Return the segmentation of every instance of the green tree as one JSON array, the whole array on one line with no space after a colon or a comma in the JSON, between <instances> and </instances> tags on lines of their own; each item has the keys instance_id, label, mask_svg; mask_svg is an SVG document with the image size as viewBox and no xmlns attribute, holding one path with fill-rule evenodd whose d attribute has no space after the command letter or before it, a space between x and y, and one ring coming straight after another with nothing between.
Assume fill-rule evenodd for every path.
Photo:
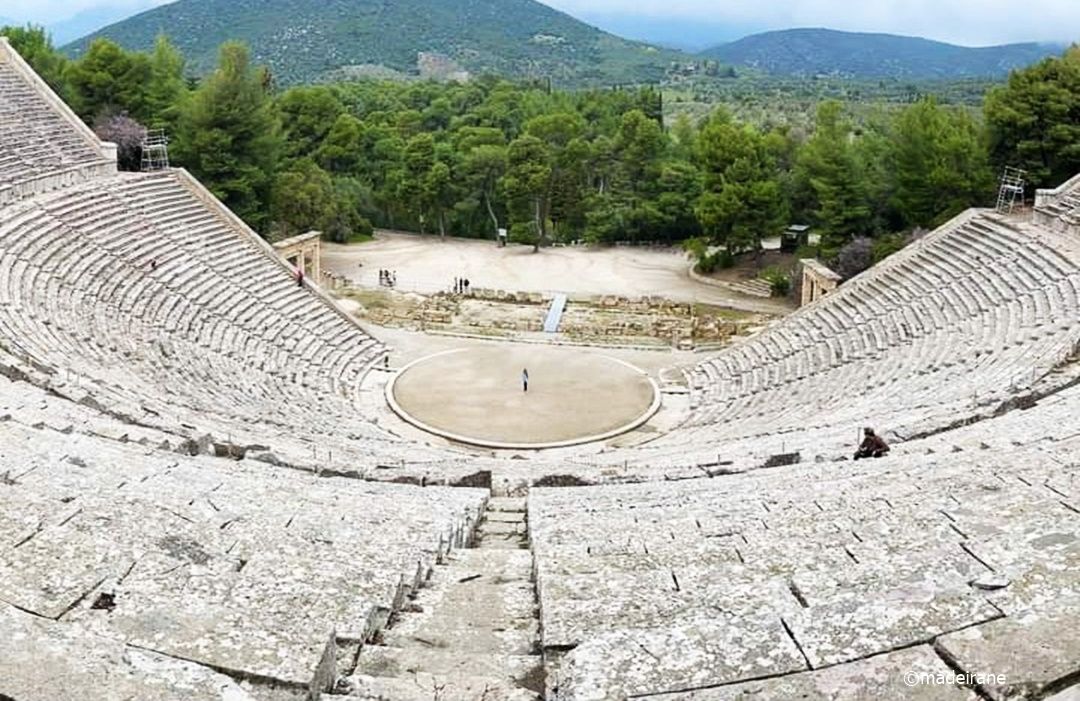
<instances>
[{"instance_id":1,"label":"green tree","mask_svg":"<svg viewBox=\"0 0 1080 701\"><path fill-rule=\"evenodd\" d=\"M421 133L411 138L407 143L404 150L404 176L400 182L399 196L419 222L421 233L424 233L425 216L428 212L431 199L427 180L435 163L435 143L433 135L429 133Z\"/></svg>"},{"instance_id":2,"label":"green tree","mask_svg":"<svg viewBox=\"0 0 1080 701\"><path fill-rule=\"evenodd\" d=\"M321 168L310 157L296 160L288 169L276 175L273 192L273 229L276 237L286 237L312 230L319 230L326 239L344 244L358 236L369 236L372 232L372 225L363 215L363 211L371 206L370 191L356 179L343 177L335 178Z\"/></svg>"},{"instance_id":3,"label":"green tree","mask_svg":"<svg viewBox=\"0 0 1080 701\"><path fill-rule=\"evenodd\" d=\"M990 90L985 99L985 115L990 134L990 147L993 160L998 167L1013 166L1027 169L1036 186L1055 186L1080 171L1080 46L1073 46L1060 58L1049 58L1033 66L1011 73L1007 84Z\"/></svg>"},{"instance_id":4,"label":"green tree","mask_svg":"<svg viewBox=\"0 0 1080 701\"><path fill-rule=\"evenodd\" d=\"M85 55L71 66L67 73L73 92L73 100L76 110L83 119L91 121L102 115L119 112L126 112L139 121L145 121L147 115L146 90L151 74L150 59L144 54L127 52L114 42L100 37L94 41Z\"/></svg>"},{"instance_id":5,"label":"green tree","mask_svg":"<svg viewBox=\"0 0 1080 701\"><path fill-rule=\"evenodd\" d=\"M182 109L189 93L187 81L184 76L185 62L181 53L168 39L165 35L159 35L156 40L154 50L149 57L149 79L145 89L145 120L151 128L159 127L171 131L175 130Z\"/></svg>"},{"instance_id":6,"label":"green tree","mask_svg":"<svg viewBox=\"0 0 1080 701\"><path fill-rule=\"evenodd\" d=\"M251 67L247 48L242 44L230 42L222 45L218 67L192 96L181 112L178 138L174 150L178 161L188 167L213 193L254 228L263 232L267 228L271 190L282 144L280 124L267 88L266 73Z\"/></svg>"},{"instance_id":7,"label":"green tree","mask_svg":"<svg viewBox=\"0 0 1080 701\"><path fill-rule=\"evenodd\" d=\"M571 229L576 225L584 225L585 192L583 187L585 176L585 166L588 156L588 147L582 138L586 129L585 121L578 113L564 111L559 111L531 118L525 125L526 134L539 140L545 145L541 151L546 158L543 170L549 178L540 201L542 216L534 243L538 246L546 242L550 233L549 225L557 231L565 224Z\"/></svg>"},{"instance_id":8,"label":"green tree","mask_svg":"<svg viewBox=\"0 0 1080 701\"><path fill-rule=\"evenodd\" d=\"M283 135L286 146L285 155L290 158L299 158L308 156L316 152L321 146L338 119L345 111L345 107L337 97L333 88L326 86L292 87L278 98L277 107L280 114L283 127Z\"/></svg>"},{"instance_id":9,"label":"green tree","mask_svg":"<svg viewBox=\"0 0 1080 701\"><path fill-rule=\"evenodd\" d=\"M444 162L439 161L434 163L426 175L423 184L424 200L435 214L439 229L440 236L446 237L446 212L453 205L454 189L450 167Z\"/></svg>"},{"instance_id":10,"label":"green tree","mask_svg":"<svg viewBox=\"0 0 1080 701\"><path fill-rule=\"evenodd\" d=\"M843 105L835 101L826 101L818 107L814 134L799 154L797 166L798 176L807 183L814 199L812 214L822 234L822 248L833 253L853 237L872 233L874 215L869 202L863 164L858 156L855 138L850 125L843 115Z\"/></svg>"},{"instance_id":11,"label":"green tree","mask_svg":"<svg viewBox=\"0 0 1080 701\"><path fill-rule=\"evenodd\" d=\"M549 214L552 170L550 152L544 141L532 135L525 135L511 142L508 152L508 169L501 182L501 186L511 204L511 232L517 240L533 244L535 253L548 239L547 223Z\"/></svg>"},{"instance_id":12,"label":"green tree","mask_svg":"<svg viewBox=\"0 0 1080 701\"><path fill-rule=\"evenodd\" d=\"M631 109L620 117L611 147L614 159L605 191L592 198L587 236L591 240L612 241L626 239L633 241L655 238L658 231L663 227L664 215L657 202L663 158L667 149L667 137L656 120L639 109Z\"/></svg>"},{"instance_id":13,"label":"green tree","mask_svg":"<svg viewBox=\"0 0 1080 701\"><path fill-rule=\"evenodd\" d=\"M365 124L351 114L341 114L334 122L317 152L317 157L321 166L335 173L358 173L364 153L365 145Z\"/></svg>"},{"instance_id":14,"label":"green tree","mask_svg":"<svg viewBox=\"0 0 1080 701\"><path fill-rule=\"evenodd\" d=\"M314 230L325 230L328 222L335 216L336 194L331 176L311 159L305 158L294 162L289 168L278 173L273 186L272 203L274 237L283 238Z\"/></svg>"},{"instance_id":15,"label":"green tree","mask_svg":"<svg viewBox=\"0 0 1080 701\"><path fill-rule=\"evenodd\" d=\"M53 45L50 35L40 26L28 25L24 27L4 26L0 28L0 35L8 37L11 45L45 82L62 97L70 99L69 85L65 77L68 61Z\"/></svg>"},{"instance_id":16,"label":"green tree","mask_svg":"<svg viewBox=\"0 0 1080 701\"><path fill-rule=\"evenodd\" d=\"M493 225L493 235L500 227L494 204L499 181L507 169L507 149L502 132L496 129L481 127L468 127L458 135L457 148L461 156L460 170L465 189L479 199Z\"/></svg>"},{"instance_id":17,"label":"green tree","mask_svg":"<svg viewBox=\"0 0 1080 701\"><path fill-rule=\"evenodd\" d=\"M940 223L984 198L992 187L993 179L987 160L987 152L978 126L964 111L943 109L933 98L925 98L903 110L896 120L893 139L892 170L896 183L892 202L906 225L929 227Z\"/></svg>"},{"instance_id":18,"label":"green tree","mask_svg":"<svg viewBox=\"0 0 1080 701\"><path fill-rule=\"evenodd\" d=\"M704 178L703 194L699 197L695 210L703 230L715 243L725 246L730 253L761 250L762 239L779 233L784 223L785 209L778 178L775 154L769 148L770 142L755 128L735 122L727 112L721 110L714 114L702 128L697 140L698 158Z\"/></svg>"}]
</instances>

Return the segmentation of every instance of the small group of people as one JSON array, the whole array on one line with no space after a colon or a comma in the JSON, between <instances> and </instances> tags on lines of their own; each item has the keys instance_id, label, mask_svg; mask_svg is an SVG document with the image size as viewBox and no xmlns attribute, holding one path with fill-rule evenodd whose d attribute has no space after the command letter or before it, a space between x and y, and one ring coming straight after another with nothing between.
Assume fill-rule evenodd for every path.
<instances>
[{"instance_id":1,"label":"small group of people","mask_svg":"<svg viewBox=\"0 0 1080 701\"><path fill-rule=\"evenodd\" d=\"M863 440L854 456L854 460L858 460L864 458L880 458L886 455L890 450L886 442L879 436L875 432L872 428L866 427L863 431L864 436Z\"/></svg>"},{"instance_id":2,"label":"small group of people","mask_svg":"<svg viewBox=\"0 0 1080 701\"><path fill-rule=\"evenodd\" d=\"M468 294L470 282L467 278L463 278L455 277L453 284L453 294Z\"/></svg>"},{"instance_id":3,"label":"small group of people","mask_svg":"<svg viewBox=\"0 0 1080 701\"><path fill-rule=\"evenodd\" d=\"M383 269L379 269L379 286L394 287L396 286L396 271L392 271Z\"/></svg>"}]
</instances>

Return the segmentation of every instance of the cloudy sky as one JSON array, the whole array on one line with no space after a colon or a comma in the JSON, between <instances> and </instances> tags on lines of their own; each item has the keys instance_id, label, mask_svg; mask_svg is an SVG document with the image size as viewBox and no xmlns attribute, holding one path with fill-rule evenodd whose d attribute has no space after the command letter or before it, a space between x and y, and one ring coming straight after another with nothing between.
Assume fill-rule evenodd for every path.
<instances>
[{"instance_id":1,"label":"cloudy sky","mask_svg":"<svg viewBox=\"0 0 1080 701\"><path fill-rule=\"evenodd\" d=\"M644 36L650 33L661 35L683 31L721 32L731 38L753 31L805 26L818 26L857 31L878 31L922 36L967 45L982 45L1015 41L1080 41L1080 1L1074 0L898 0L684 0L547 0L548 4L614 31ZM102 11L102 15L116 15L118 11L134 12L167 0L0 0L0 18L49 24L66 20L84 10Z\"/></svg>"}]
</instances>

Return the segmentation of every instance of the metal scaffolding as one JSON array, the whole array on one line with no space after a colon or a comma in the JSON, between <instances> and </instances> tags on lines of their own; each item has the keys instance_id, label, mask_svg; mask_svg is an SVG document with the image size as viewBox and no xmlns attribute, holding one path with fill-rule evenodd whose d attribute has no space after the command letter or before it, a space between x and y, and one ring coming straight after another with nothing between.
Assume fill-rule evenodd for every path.
<instances>
[{"instance_id":1,"label":"metal scaffolding","mask_svg":"<svg viewBox=\"0 0 1080 701\"><path fill-rule=\"evenodd\" d=\"M1007 166L1001 176L997 203L995 208L998 213L1011 214L1018 204L1023 205L1026 180L1026 170Z\"/></svg>"},{"instance_id":2,"label":"metal scaffolding","mask_svg":"<svg viewBox=\"0 0 1080 701\"><path fill-rule=\"evenodd\" d=\"M141 170L145 172L159 171L169 168L168 139L164 129L151 129L147 131L141 146L142 158Z\"/></svg>"}]
</instances>

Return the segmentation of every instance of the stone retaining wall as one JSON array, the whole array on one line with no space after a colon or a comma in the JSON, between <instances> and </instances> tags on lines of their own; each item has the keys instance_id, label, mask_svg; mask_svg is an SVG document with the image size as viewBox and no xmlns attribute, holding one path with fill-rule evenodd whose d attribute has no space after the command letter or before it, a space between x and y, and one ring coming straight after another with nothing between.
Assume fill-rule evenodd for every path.
<instances>
[{"instance_id":1,"label":"stone retaining wall","mask_svg":"<svg viewBox=\"0 0 1080 701\"><path fill-rule=\"evenodd\" d=\"M717 343L747 332L761 323L759 318L733 319L697 313L694 305L655 297L630 298L604 295L581 298L570 302L560 324L559 335L566 338L598 340L624 338L650 338L681 348L691 348L697 343ZM501 290L475 289L468 295L436 294L431 296L403 295L400 305L371 305L360 313L364 318L378 325L426 330L454 330L467 333L510 335L543 332L544 310L551 300L541 293L511 292ZM483 314L483 308L471 303L487 304L493 307L491 314ZM493 308L498 305L507 305L507 314Z\"/></svg>"}]
</instances>

